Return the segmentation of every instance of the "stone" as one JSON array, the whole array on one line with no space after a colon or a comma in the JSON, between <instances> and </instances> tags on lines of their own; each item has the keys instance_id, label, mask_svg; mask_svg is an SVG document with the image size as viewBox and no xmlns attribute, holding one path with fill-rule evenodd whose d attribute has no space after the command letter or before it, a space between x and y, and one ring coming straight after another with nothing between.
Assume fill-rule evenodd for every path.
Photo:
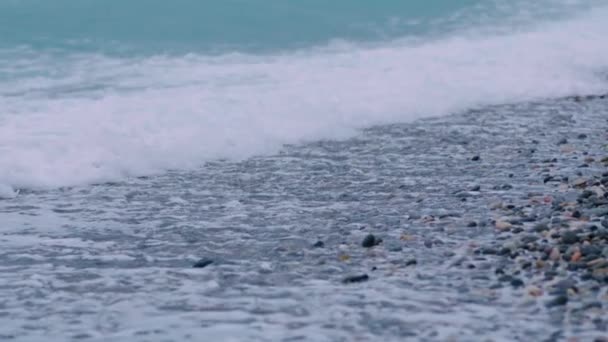
<instances>
[{"instance_id":1,"label":"stone","mask_svg":"<svg viewBox=\"0 0 608 342\"><path fill-rule=\"evenodd\" d=\"M369 276L367 274L363 274L361 275L349 276L343 279L342 282L342 283L346 284L355 283L364 282L369 280Z\"/></svg>"},{"instance_id":2,"label":"stone","mask_svg":"<svg viewBox=\"0 0 608 342\"><path fill-rule=\"evenodd\" d=\"M369 248L373 247L381 243L382 241L381 239L377 238L372 234L368 234L363 240L361 245L363 246L361 247Z\"/></svg>"},{"instance_id":3,"label":"stone","mask_svg":"<svg viewBox=\"0 0 608 342\"><path fill-rule=\"evenodd\" d=\"M524 286L524 282L521 279L517 278L512 278L510 282L511 286L516 287L514 288L522 287Z\"/></svg>"},{"instance_id":4,"label":"stone","mask_svg":"<svg viewBox=\"0 0 608 342\"><path fill-rule=\"evenodd\" d=\"M195 268L204 268L212 264L214 261L210 259L204 258L199 260L195 263L194 263L192 267Z\"/></svg>"},{"instance_id":5,"label":"stone","mask_svg":"<svg viewBox=\"0 0 608 342\"><path fill-rule=\"evenodd\" d=\"M325 246L324 242L319 240L320 241L315 242L313 245L314 248L323 248Z\"/></svg>"},{"instance_id":6,"label":"stone","mask_svg":"<svg viewBox=\"0 0 608 342\"><path fill-rule=\"evenodd\" d=\"M563 306L567 304L568 303L568 299L567 295L560 295L551 300L552 301L547 302L546 306L550 308L553 307L559 306Z\"/></svg>"},{"instance_id":7,"label":"stone","mask_svg":"<svg viewBox=\"0 0 608 342\"><path fill-rule=\"evenodd\" d=\"M565 244L574 244L578 242L579 242L579 237L575 232L571 231L565 231L561 236L561 242Z\"/></svg>"}]
</instances>

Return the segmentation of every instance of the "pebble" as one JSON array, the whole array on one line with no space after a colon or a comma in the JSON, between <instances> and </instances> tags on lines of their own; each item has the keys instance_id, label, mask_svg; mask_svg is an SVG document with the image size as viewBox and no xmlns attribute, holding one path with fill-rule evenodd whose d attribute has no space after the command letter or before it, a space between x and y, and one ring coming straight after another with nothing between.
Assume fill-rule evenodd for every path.
<instances>
[{"instance_id":1,"label":"pebble","mask_svg":"<svg viewBox=\"0 0 608 342\"><path fill-rule=\"evenodd\" d=\"M569 231L567 231L563 233L561 237L561 242L565 244L574 244L578 242L579 242L579 237L575 232Z\"/></svg>"},{"instance_id":2,"label":"pebble","mask_svg":"<svg viewBox=\"0 0 608 342\"><path fill-rule=\"evenodd\" d=\"M567 304L568 303L568 299L567 295L560 295L546 303L546 306L549 307L563 306Z\"/></svg>"},{"instance_id":3,"label":"pebble","mask_svg":"<svg viewBox=\"0 0 608 342\"><path fill-rule=\"evenodd\" d=\"M476 155L472 157L471 160L474 161L478 161L480 160L480 156L478 155Z\"/></svg>"},{"instance_id":4,"label":"pebble","mask_svg":"<svg viewBox=\"0 0 608 342\"><path fill-rule=\"evenodd\" d=\"M369 248L373 247L381 243L382 241L382 239L377 238L372 234L368 234L363 240L361 244L363 246L361 247Z\"/></svg>"},{"instance_id":5,"label":"pebble","mask_svg":"<svg viewBox=\"0 0 608 342\"><path fill-rule=\"evenodd\" d=\"M523 287L524 285L524 281L518 278L512 278L510 282L511 286L516 287L514 288Z\"/></svg>"},{"instance_id":6,"label":"pebble","mask_svg":"<svg viewBox=\"0 0 608 342\"><path fill-rule=\"evenodd\" d=\"M323 248L325 246L324 242L319 240L320 241L315 242L313 245L314 248Z\"/></svg>"},{"instance_id":7,"label":"pebble","mask_svg":"<svg viewBox=\"0 0 608 342\"><path fill-rule=\"evenodd\" d=\"M417 260L415 259L411 259L406 262L406 266L418 265L417 264Z\"/></svg>"},{"instance_id":8,"label":"pebble","mask_svg":"<svg viewBox=\"0 0 608 342\"><path fill-rule=\"evenodd\" d=\"M349 276L343 279L342 282L343 283L345 284L354 283L364 282L369 280L369 276L367 274L363 274L361 275Z\"/></svg>"},{"instance_id":9,"label":"pebble","mask_svg":"<svg viewBox=\"0 0 608 342\"><path fill-rule=\"evenodd\" d=\"M213 260L205 258L204 258L202 259L201 259L195 263L194 263L192 267L195 268L204 268L212 264L213 262Z\"/></svg>"}]
</instances>

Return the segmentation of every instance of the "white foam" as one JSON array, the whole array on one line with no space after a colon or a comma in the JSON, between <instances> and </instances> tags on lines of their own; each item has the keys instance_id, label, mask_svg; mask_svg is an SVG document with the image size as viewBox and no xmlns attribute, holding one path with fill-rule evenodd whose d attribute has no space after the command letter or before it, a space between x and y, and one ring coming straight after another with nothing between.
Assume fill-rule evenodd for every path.
<instances>
[{"instance_id":1,"label":"white foam","mask_svg":"<svg viewBox=\"0 0 608 342\"><path fill-rule=\"evenodd\" d=\"M608 8L597 8L582 17L539 27L532 31L489 37L453 37L425 43L394 42L381 46L301 51L297 53L269 56L226 55L217 57L194 55L178 57L153 57L125 59L86 55L61 57L43 56L29 57L20 62L22 70L50 69L49 76L22 77L0 83L0 185L14 187L45 188L100 182L176 169L194 168L213 158L245 158L252 155L276 152L284 143L295 143L324 138L342 139L360 128L378 124L406 121L425 116L442 115L482 105L605 91L607 83L598 74L608 68L608 45L604 43L608 30Z\"/></svg>"}]
</instances>

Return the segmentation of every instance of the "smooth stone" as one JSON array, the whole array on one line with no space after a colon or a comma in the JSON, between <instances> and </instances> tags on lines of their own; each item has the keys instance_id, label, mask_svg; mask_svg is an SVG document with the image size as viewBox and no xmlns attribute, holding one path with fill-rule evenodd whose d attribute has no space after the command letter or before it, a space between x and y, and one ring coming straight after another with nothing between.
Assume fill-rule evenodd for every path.
<instances>
[{"instance_id":1,"label":"smooth stone","mask_svg":"<svg viewBox=\"0 0 608 342\"><path fill-rule=\"evenodd\" d=\"M382 241L381 239L377 238L372 234L368 234L363 240L361 245L363 246L361 247L369 248L373 247L381 243Z\"/></svg>"},{"instance_id":2,"label":"smooth stone","mask_svg":"<svg viewBox=\"0 0 608 342\"><path fill-rule=\"evenodd\" d=\"M526 244L529 243L536 242L539 238L538 236L534 235L526 235L521 237L521 242Z\"/></svg>"},{"instance_id":3,"label":"smooth stone","mask_svg":"<svg viewBox=\"0 0 608 342\"><path fill-rule=\"evenodd\" d=\"M472 157L471 160L474 161L479 161L481 159L479 155L476 155Z\"/></svg>"},{"instance_id":4,"label":"smooth stone","mask_svg":"<svg viewBox=\"0 0 608 342\"><path fill-rule=\"evenodd\" d=\"M516 287L514 288L523 287L525 285L523 281L521 279L517 278L513 278L510 282L511 286Z\"/></svg>"},{"instance_id":5,"label":"smooth stone","mask_svg":"<svg viewBox=\"0 0 608 342\"><path fill-rule=\"evenodd\" d=\"M196 262L192 267L195 268L204 268L212 264L213 262L213 260L204 258Z\"/></svg>"},{"instance_id":6,"label":"smooth stone","mask_svg":"<svg viewBox=\"0 0 608 342\"><path fill-rule=\"evenodd\" d=\"M319 240L320 241L315 242L313 245L314 248L323 248L325 246L324 242Z\"/></svg>"},{"instance_id":7,"label":"smooth stone","mask_svg":"<svg viewBox=\"0 0 608 342\"><path fill-rule=\"evenodd\" d=\"M406 262L406 266L418 265L417 264L417 260L415 259L411 259Z\"/></svg>"},{"instance_id":8,"label":"smooth stone","mask_svg":"<svg viewBox=\"0 0 608 342\"><path fill-rule=\"evenodd\" d=\"M579 241L579 237L575 232L569 231L567 231L561 234L561 242L565 244L574 244L578 242Z\"/></svg>"},{"instance_id":9,"label":"smooth stone","mask_svg":"<svg viewBox=\"0 0 608 342\"><path fill-rule=\"evenodd\" d=\"M343 279L342 282L342 283L346 284L362 282L367 281L369 280L369 276L367 274L363 274L361 275L349 276Z\"/></svg>"},{"instance_id":10,"label":"smooth stone","mask_svg":"<svg viewBox=\"0 0 608 342\"><path fill-rule=\"evenodd\" d=\"M534 226L533 229L536 232L541 232L548 231L550 229L548 225L545 223L539 223Z\"/></svg>"},{"instance_id":11,"label":"smooth stone","mask_svg":"<svg viewBox=\"0 0 608 342\"><path fill-rule=\"evenodd\" d=\"M545 306L550 307L563 306L567 304L568 303L568 299L567 295L560 295L545 304L547 305Z\"/></svg>"}]
</instances>

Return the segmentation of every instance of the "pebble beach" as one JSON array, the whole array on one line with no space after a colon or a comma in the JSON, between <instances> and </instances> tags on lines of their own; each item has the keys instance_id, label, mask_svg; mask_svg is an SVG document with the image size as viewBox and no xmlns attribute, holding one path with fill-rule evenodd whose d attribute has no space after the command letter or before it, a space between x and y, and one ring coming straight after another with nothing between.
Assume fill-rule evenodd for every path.
<instances>
[{"instance_id":1,"label":"pebble beach","mask_svg":"<svg viewBox=\"0 0 608 342\"><path fill-rule=\"evenodd\" d=\"M174 171L161 175L82 187L68 187L50 191L22 190L17 197L0 201L3 231L0 237L0 334L5 341L65 340L100 341L275 340L358 341L472 341L607 341L608 320L608 167L608 100L602 95L483 107L454 115L366 129L353 138L287 146L275 155L209 163L198 171Z\"/></svg>"}]
</instances>

